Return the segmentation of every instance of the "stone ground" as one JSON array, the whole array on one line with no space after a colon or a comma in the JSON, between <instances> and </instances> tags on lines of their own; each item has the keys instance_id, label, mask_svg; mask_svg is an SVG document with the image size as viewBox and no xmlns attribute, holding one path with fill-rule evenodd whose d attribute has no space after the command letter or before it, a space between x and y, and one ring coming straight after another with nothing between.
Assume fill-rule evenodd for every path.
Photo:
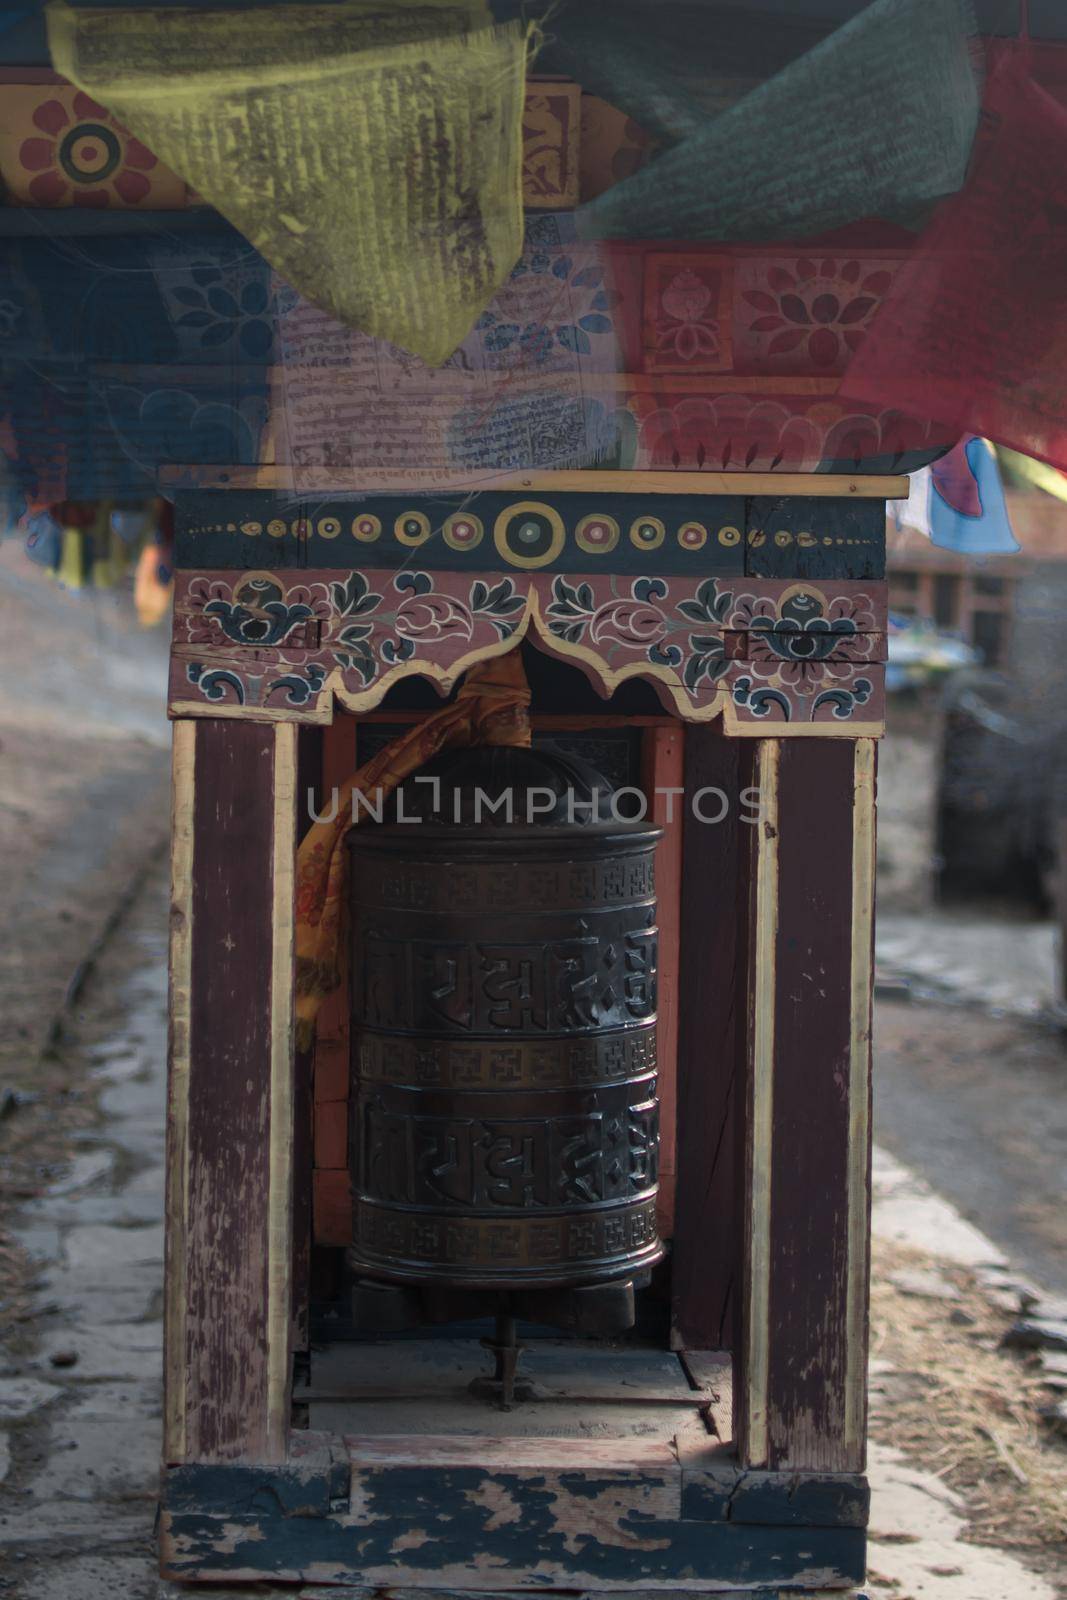
<instances>
[{"instance_id":1,"label":"stone ground","mask_svg":"<svg viewBox=\"0 0 1067 1600\"><path fill-rule=\"evenodd\" d=\"M929 908L917 913L887 911L880 907L877 923L877 956L879 976L886 988L896 980L905 983L916 995L980 1006L989 1013L1034 1021L1062 1022L1059 1006L1059 933L1054 921L1006 913L1002 908Z\"/></svg>"}]
</instances>

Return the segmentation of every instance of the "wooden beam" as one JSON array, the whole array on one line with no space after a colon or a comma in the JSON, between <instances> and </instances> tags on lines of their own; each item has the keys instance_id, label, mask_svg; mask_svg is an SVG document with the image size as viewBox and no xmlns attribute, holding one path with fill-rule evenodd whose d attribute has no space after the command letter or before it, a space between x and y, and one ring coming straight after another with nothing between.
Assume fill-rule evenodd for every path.
<instances>
[{"instance_id":1,"label":"wooden beam","mask_svg":"<svg viewBox=\"0 0 1067 1600\"><path fill-rule=\"evenodd\" d=\"M192 970L195 767L197 723L182 721L174 723L172 765L172 807L168 1059L168 1096L165 1217L166 1227L164 1306L164 1347L165 1393L163 1440L164 1461L178 1462L186 1459L186 1250L188 1203L190 1036Z\"/></svg>"},{"instance_id":2,"label":"wooden beam","mask_svg":"<svg viewBox=\"0 0 1067 1600\"><path fill-rule=\"evenodd\" d=\"M771 1324L770 1300L771 1206L774 1063L776 1040L776 1012L779 894L779 787L782 741L767 738L757 747L756 782L760 795L760 818L756 831L751 898L747 1083L745 1101L742 1344L739 1379L735 1386L735 1430L740 1458L745 1465L766 1465L768 1460L768 1396Z\"/></svg>"},{"instance_id":3,"label":"wooden beam","mask_svg":"<svg viewBox=\"0 0 1067 1600\"><path fill-rule=\"evenodd\" d=\"M292 1244L292 941L296 728L205 720L178 726L175 796L176 879L188 903L172 951L178 1026L172 1025L172 1122L175 1094L184 1081L184 1132L172 1130L168 1240L167 1460L282 1459L286 1448L291 1374ZM183 1033L179 989L188 982L188 1028Z\"/></svg>"},{"instance_id":4,"label":"wooden beam","mask_svg":"<svg viewBox=\"0 0 1067 1600\"><path fill-rule=\"evenodd\" d=\"M748 1062L745 1266L745 1334L738 1397L739 1457L743 1465L777 1470L859 1472L864 1460L868 1279L870 983L874 858L874 743L861 741L769 741L760 747L758 781L765 801L756 868Z\"/></svg>"},{"instance_id":5,"label":"wooden beam","mask_svg":"<svg viewBox=\"0 0 1067 1600\"><path fill-rule=\"evenodd\" d=\"M648 804L647 820L665 830L656 852L657 920L659 931L657 1053L660 1114L660 1181L657 1199L657 1224L662 1238L673 1238L675 1215L680 908L682 868L684 725L672 719L645 729L641 750L642 781Z\"/></svg>"},{"instance_id":6,"label":"wooden beam","mask_svg":"<svg viewBox=\"0 0 1067 1600\"><path fill-rule=\"evenodd\" d=\"M735 1349L740 1259L738 1233L742 1225L738 1147L746 1023L746 905L753 826L743 821L742 794L752 786L755 745L725 738L718 728L693 726L686 728L683 811L679 991L686 1001L680 1008L678 1042L678 1127L676 1224L672 1257L672 1343L681 1349ZM730 808L719 823L700 820L718 813L720 793Z\"/></svg>"},{"instance_id":7,"label":"wooden beam","mask_svg":"<svg viewBox=\"0 0 1067 1600\"><path fill-rule=\"evenodd\" d=\"M279 490L293 493L344 492L422 492L430 494L459 488L556 492L726 495L860 499L908 498L908 476L813 473L780 473L581 470L429 475L423 480L408 470L328 468L296 469L283 463L257 466L167 466L160 469L157 479L161 490L184 488L243 490Z\"/></svg>"}]
</instances>

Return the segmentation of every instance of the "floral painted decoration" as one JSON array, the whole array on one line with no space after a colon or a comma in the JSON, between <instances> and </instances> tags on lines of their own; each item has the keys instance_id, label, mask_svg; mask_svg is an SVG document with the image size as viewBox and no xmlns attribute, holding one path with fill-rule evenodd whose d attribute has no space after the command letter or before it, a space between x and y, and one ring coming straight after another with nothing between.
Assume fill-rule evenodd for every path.
<instances>
[{"instance_id":1,"label":"floral painted decoration","mask_svg":"<svg viewBox=\"0 0 1067 1600\"><path fill-rule=\"evenodd\" d=\"M764 286L743 289L740 298L751 314L744 333L758 336L759 353L767 357L790 357L805 370L828 371L841 370L851 354L862 344L869 320L891 285L893 273L890 267L850 260L800 258L788 265L778 261L767 268Z\"/></svg>"},{"instance_id":2,"label":"floral painted decoration","mask_svg":"<svg viewBox=\"0 0 1067 1600\"><path fill-rule=\"evenodd\" d=\"M82 91L63 85L4 85L5 127L0 136L0 171L14 200L44 207L73 206L103 209L145 206L154 209L175 209L185 206L185 183L96 101Z\"/></svg>"},{"instance_id":3,"label":"floral painted decoration","mask_svg":"<svg viewBox=\"0 0 1067 1600\"><path fill-rule=\"evenodd\" d=\"M680 252L668 254L651 253L645 262L645 368L650 371L671 372L712 372L729 370L732 360L732 264L728 258Z\"/></svg>"}]
</instances>

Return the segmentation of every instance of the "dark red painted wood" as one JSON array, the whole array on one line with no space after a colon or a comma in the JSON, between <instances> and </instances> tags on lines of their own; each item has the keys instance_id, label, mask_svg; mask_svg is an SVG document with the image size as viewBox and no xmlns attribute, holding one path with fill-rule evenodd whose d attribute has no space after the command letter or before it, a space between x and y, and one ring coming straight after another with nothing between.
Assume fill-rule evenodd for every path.
<instances>
[{"instance_id":1,"label":"dark red painted wood","mask_svg":"<svg viewBox=\"0 0 1067 1600\"><path fill-rule=\"evenodd\" d=\"M735 1348L741 1217L740 1179L743 1169L738 1150L746 1017L746 912L752 827L741 820L740 794L753 783L753 748L744 741L725 738L716 727L693 725L686 729L680 935L680 996L678 1043L678 1122L676 1231L672 1265L673 1322L676 1339L689 1348ZM729 802L729 814L717 825L694 816L693 799L709 787L722 790ZM721 805L713 795L699 801L703 814L714 817Z\"/></svg>"},{"instance_id":2,"label":"dark red painted wood","mask_svg":"<svg viewBox=\"0 0 1067 1600\"><path fill-rule=\"evenodd\" d=\"M770 1246L769 1467L842 1467L847 1333L845 1307L848 1260L848 1188L852 857L854 748L850 741L782 740L779 785L779 909L777 941Z\"/></svg>"},{"instance_id":3,"label":"dark red painted wood","mask_svg":"<svg viewBox=\"0 0 1067 1600\"><path fill-rule=\"evenodd\" d=\"M308 1345L312 1208L312 1171L314 1155L313 1051L298 1052L295 1058L293 1158L293 1274L292 1293L294 1349L306 1349ZM322 793L324 729L317 727L301 727L298 736L296 820L298 841L312 824L308 798L317 813L321 808Z\"/></svg>"},{"instance_id":4,"label":"dark red painted wood","mask_svg":"<svg viewBox=\"0 0 1067 1600\"><path fill-rule=\"evenodd\" d=\"M263 1454L267 1435L266 1339L272 930L273 728L244 722L203 720L196 730L192 920L187 1261L187 1454L190 1459L218 1460Z\"/></svg>"}]
</instances>

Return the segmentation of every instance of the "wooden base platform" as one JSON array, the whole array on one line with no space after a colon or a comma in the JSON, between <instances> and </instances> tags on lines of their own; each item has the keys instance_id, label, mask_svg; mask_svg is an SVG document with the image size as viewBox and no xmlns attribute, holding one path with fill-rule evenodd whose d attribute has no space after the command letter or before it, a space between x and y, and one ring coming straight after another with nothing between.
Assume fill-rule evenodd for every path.
<instances>
[{"instance_id":1,"label":"wooden base platform","mask_svg":"<svg viewBox=\"0 0 1067 1600\"><path fill-rule=\"evenodd\" d=\"M294 1403L311 1426L294 1432L285 1464L191 1464L166 1470L161 1538L166 1577L218 1581L270 1579L293 1583L486 1592L558 1589L634 1594L664 1590L757 1596L834 1593L843 1599L863 1577L868 1496L865 1481L857 1475L742 1471L727 1437L729 1361L717 1353L688 1353L579 1341L531 1340L519 1370L529 1396L505 1412L478 1385L491 1371L491 1358L476 1340L430 1339L333 1346L313 1354L308 1378L294 1390Z\"/></svg>"}]
</instances>

